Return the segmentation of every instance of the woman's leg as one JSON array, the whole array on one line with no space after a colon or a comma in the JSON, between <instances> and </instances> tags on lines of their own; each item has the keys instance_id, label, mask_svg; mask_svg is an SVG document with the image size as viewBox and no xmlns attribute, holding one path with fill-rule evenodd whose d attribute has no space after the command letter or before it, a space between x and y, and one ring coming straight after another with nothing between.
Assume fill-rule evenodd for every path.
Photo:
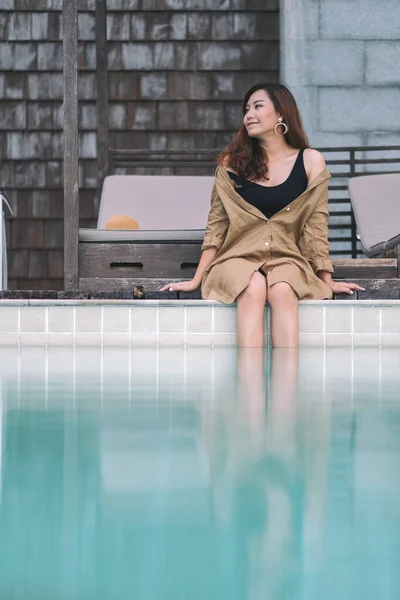
<instances>
[{"instance_id":1,"label":"woman's leg","mask_svg":"<svg viewBox=\"0 0 400 600\"><path fill-rule=\"evenodd\" d=\"M266 401L265 357L267 350L263 347L240 347L237 351L237 398L238 402L237 413L241 428L248 434L248 440L247 449L250 458L253 455L256 459L260 451L262 454L265 449L266 413L267 406Z\"/></svg>"},{"instance_id":2,"label":"woman's leg","mask_svg":"<svg viewBox=\"0 0 400 600\"><path fill-rule=\"evenodd\" d=\"M254 347L260 347L264 346L264 311L267 298L267 283L266 279L260 272L256 271L251 277L248 287L237 297L237 340L239 346Z\"/></svg>"},{"instance_id":3,"label":"woman's leg","mask_svg":"<svg viewBox=\"0 0 400 600\"><path fill-rule=\"evenodd\" d=\"M271 323L272 345L278 347L296 347L298 344L298 297L291 286L285 282L279 282L268 288L268 299L271 309Z\"/></svg>"}]
</instances>

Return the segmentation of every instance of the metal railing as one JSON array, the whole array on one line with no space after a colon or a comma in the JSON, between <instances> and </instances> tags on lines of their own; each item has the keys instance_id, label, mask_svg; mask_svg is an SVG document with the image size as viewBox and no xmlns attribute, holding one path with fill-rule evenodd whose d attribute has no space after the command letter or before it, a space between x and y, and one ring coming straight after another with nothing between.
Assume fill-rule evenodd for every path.
<instances>
[{"instance_id":1,"label":"metal railing","mask_svg":"<svg viewBox=\"0 0 400 600\"><path fill-rule=\"evenodd\" d=\"M360 146L358 147L325 147L319 149L325 157L327 167L332 176L329 185L330 196L329 203L330 214L329 231L329 238L331 246L331 255L338 257L350 257L355 258L363 253L357 238L356 225L348 193L347 182L349 177L370 174L400 172L400 146ZM210 150L132 150L110 149L109 154L109 173L142 174L213 175L216 165L216 158L220 151L216 149Z\"/></svg>"}]
</instances>

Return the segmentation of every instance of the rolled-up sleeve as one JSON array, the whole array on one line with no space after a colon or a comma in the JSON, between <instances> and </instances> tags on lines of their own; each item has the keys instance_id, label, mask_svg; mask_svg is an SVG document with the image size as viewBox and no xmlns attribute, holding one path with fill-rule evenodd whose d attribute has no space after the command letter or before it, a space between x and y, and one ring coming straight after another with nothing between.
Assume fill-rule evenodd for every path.
<instances>
[{"instance_id":1,"label":"rolled-up sleeve","mask_svg":"<svg viewBox=\"0 0 400 600\"><path fill-rule=\"evenodd\" d=\"M333 273L334 271L329 254L328 227L329 212L328 211L328 193L326 193L318 203L313 212L308 219L304 227L299 243L299 247L302 254L310 263L315 273L322 270Z\"/></svg>"},{"instance_id":2,"label":"rolled-up sleeve","mask_svg":"<svg viewBox=\"0 0 400 600\"><path fill-rule=\"evenodd\" d=\"M229 224L229 219L218 193L215 182L214 183L211 198L211 206L205 231L205 235L201 250L204 250L210 247L216 247L218 251L223 244L225 239Z\"/></svg>"}]
</instances>

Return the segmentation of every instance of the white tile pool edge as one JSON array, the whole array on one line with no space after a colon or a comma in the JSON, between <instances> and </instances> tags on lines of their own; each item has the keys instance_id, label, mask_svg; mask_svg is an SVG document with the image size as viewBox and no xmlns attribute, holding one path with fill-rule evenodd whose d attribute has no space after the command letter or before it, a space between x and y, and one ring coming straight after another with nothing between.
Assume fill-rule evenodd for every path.
<instances>
[{"instance_id":1,"label":"white tile pool edge","mask_svg":"<svg viewBox=\"0 0 400 600\"><path fill-rule=\"evenodd\" d=\"M236 344L235 306L200 300L1 300L0 305L0 346L231 346ZM346 300L342 301L304 301L299 303L300 346L400 346L400 300ZM269 307L265 312L266 341L269 342Z\"/></svg>"}]
</instances>

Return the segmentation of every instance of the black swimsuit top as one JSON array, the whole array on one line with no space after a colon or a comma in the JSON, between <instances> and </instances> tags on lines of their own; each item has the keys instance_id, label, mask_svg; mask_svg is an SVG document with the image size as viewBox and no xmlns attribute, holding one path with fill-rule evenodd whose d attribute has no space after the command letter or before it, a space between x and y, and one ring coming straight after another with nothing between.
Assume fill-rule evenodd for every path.
<instances>
[{"instance_id":1,"label":"black swimsuit top","mask_svg":"<svg viewBox=\"0 0 400 600\"><path fill-rule=\"evenodd\" d=\"M228 171L229 177L233 180L235 189L245 201L259 209L267 218L270 218L289 204L306 190L308 183L307 175L305 170L303 157L304 149L301 149L299 152L289 177L281 184L268 187L248 180L240 177L238 175Z\"/></svg>"}]
</instances>

